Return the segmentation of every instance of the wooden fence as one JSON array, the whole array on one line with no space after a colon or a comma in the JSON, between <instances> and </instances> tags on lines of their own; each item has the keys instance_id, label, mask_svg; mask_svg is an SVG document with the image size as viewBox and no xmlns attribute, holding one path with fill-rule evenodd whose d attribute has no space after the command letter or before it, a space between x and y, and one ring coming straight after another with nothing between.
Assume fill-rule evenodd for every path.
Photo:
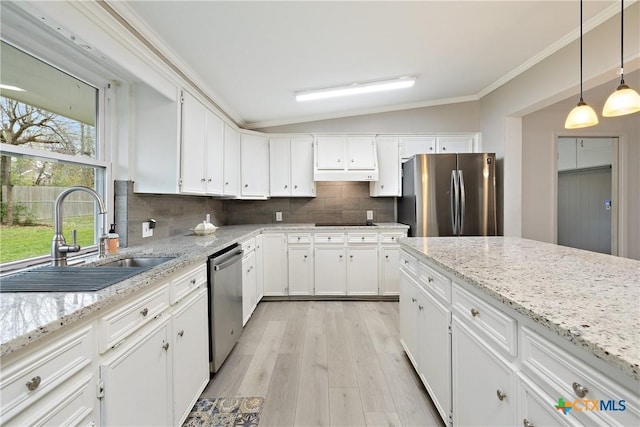
<instances>
[{"instance_id":1,"label":"wooden fence","mask_svg":"<svg viewBox=\"0 0 640 427\"><path fill-rule=\"evenodd\" d=\"M54 202L60 193L68 187L48 187L26 186L13 186L13 201L14 205L20 205L24 206L31 217L36 221L53 220ZM64 217L72 217L94 215L95 211L94 198L83 192L73 192L66 197L63 206L63 211ZM3 187L2 196L2 202L6 202L6 187Z\"/></svg>"}]
</instances>

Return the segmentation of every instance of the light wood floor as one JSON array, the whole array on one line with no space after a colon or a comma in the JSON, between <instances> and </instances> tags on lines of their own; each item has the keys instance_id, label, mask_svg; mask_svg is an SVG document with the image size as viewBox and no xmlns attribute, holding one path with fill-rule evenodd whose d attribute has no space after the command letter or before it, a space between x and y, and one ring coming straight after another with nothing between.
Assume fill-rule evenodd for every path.
<instances>
[{"instance_id":1,"label":"light wood floor","mask_svg":"<svg viewBox=\"0 0 640 427\"><path fill-rule=\"evenodd\" d=\"M398 302L322 301L261 302L243 331L241 339L225 363L203 392L204 397L264 396L265 402L260 418L260 426L444 426L427 394L414 371L399 342Z\"/></svg>"}]
</instances>

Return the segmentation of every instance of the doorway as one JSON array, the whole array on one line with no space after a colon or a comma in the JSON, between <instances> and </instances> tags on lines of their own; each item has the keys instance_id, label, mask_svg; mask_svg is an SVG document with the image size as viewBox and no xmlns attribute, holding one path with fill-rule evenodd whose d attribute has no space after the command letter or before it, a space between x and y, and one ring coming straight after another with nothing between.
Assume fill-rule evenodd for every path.
<instances>
[{"instance_id":1,"label":"doorway","mask_svg":"<svg viewBox=\"0 0 640 427\"><path fill-rule=\"evenodd\" d=\"M591 251L617 255L617 163L618 137L581 137L575 138L559 137L558 142L558 167L557 240L558 244Z\"/></svg>"}]
</instances>

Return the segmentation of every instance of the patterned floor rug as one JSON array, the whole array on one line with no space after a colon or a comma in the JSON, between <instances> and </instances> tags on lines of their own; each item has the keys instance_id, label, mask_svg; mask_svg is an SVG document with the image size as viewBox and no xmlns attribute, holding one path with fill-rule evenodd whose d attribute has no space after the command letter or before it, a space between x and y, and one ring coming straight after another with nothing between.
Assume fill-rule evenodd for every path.
<instances>
[{"instance_id":1,"label":"patterned floor rug","mask_svg":"<svg viewBox=\"0 0 640 427\"><path fill-rule=\"evenodd\" d=\"M258 426L260 413L264 403L264 398L260 397L248 397L244 398L199 398L184 423L182 427L232 427L236 426L249 427L254 427Z\"/></svg>"}]
</instances>

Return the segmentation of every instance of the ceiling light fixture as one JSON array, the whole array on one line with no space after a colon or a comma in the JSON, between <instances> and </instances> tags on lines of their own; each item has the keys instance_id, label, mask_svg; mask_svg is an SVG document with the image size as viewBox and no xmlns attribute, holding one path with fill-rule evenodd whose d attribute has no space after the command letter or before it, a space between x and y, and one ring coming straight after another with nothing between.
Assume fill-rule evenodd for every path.
<instances>
[{"instance_id":1,"label":"ceiling light fixture","mask_svg":"<svg viewBox=\"0 0 640 427\"><path fill-rule=\"evenodd\" d=\"M604 117L615 117L634 113L640 111L640 96L637 92L626 85L624 80L623 59L624 23L624 1L621 0L621 26L620 75L621 77L620 84L617 88L608 98L604 106L602 113Z\"/></svg>"},{"instance_id":2,"label":"ceiling light fixture","mask_svg":"<svg viewBox=\"0 0 640 427\"><path fill-rule=\"evenodd\" d=\"M296 99L298 102L346 96L384 91L413 87L416 77L403 77L395 79L380 81L361 83L355 83L345 86L306 91L296 92Z\"/></svg>"},{"instance_id":3,"label":"ceiling light fixture","mask_svg":"<svg viewBox=\"0 0 640 427\"><path fill-rule=\"evenodd\" d=\"M567 118L565 124L565 129L574 129L592 126L598 124L598 119L594 110L583 101L583 62L582 55L583 33L583 4L582 0L580 2L580 99L576 107L572 109Z\"/></svg>"}]
</instances>

